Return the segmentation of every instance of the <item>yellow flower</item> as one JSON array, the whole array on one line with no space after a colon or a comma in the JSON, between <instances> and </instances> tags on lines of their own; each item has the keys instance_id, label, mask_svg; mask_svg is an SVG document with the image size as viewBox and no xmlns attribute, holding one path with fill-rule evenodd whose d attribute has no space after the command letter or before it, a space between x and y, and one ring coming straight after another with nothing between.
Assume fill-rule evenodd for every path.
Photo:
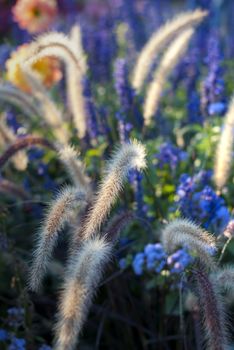
<instances>
[{"instance_id":1,"label":"yellow flower","mask_svg":"<svg viewBox=\"0 0 234 350\"><path fill-rule=\"evenodd\" d=\"M22 90L26 92L30 92L31 90L29 85L19 64L24 61L27 57L27 51L30 44L25 44L18 47L17 50L12 53L10 58L6 61L6 79L16 86ZM62 75L60 64L56 58L52 57L45 57L38 61L32 65L32 69L36 72L41 79L42 83L47 87L50 87L61 79Z\"/></svg>"}]
</instances>

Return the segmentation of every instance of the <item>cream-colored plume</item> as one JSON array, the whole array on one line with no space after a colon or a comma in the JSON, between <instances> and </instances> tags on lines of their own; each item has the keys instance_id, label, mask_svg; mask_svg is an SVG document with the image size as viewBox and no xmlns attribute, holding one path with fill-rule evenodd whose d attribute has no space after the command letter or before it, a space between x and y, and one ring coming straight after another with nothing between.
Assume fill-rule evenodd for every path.
<instances>
[{"instance_id":1,"label":"cream-colored plume","mask_svg":"<svg viewBox=\"0 0 234 350\"><path fill-rule=\"evenodd\" d=\"M191 38L194 33L194 30L190 28L182 32L170 45L163 56L159 64L159 66L155 71L152 82L150 84L147 90L144 104L143 109L144 123L146 126L150 124L152 118L156 113L158 109L159 105L160 99L165 88L168 77L179 61L184 54L187 47Z\"/></svg>"},{"instance_id":2,"label":"cream-colored plume","mask_svg":"<svg viewBox=\"0 0 234 350\"><path fill-rule=\"evenodd\" d=\"M32 97L28 95L12 85L3 83L0 83L0 99L1 101L9 103L21 109L21 111L31 118L33 116L41 116L41 110L37 104L35 102Z\"/></svg>"},{"instance_id":3,"label":"cream-colored plume","mask_svg":"<svg viewBox=\"0 0 234 350\"><path fill-rule=\"evenodd\" d=\"M138 58L133 72L132 79L132 84L134 88L139 92L145 80L149 73L150 69L156 58L160 52L178 33L187 28L196 26L207 16L207 12L199 9L189 12L182 13L177 16L165 24L154 33L146 44L143 48Z\"/></svg>"},{"instance_id":4,"label":"cream-colored plume","mask_svg":"<svg viewBox=\"0 0 234 350\"><path fill-rule=\"evenodd\" d=\"M197 225L186 220L181 219L173 221L166 225L162 232L162 243L164 247L167 252L172 252L179 246L186 246L195 251L198 257L205 266L209 269L213 269L216 265L213 258L212 259L211 253L216 250L215 240L213 236L206 232Z\"/></svg>"},{"instance_id":5,"label":"cream-colored plume","mask_svg":"<svg viewBox=\"0 0 234 350\"><path fill-rule=\"evenodd\" d=\"M79 61L82 72L82 73L84 76L87 72L88 67L87 66L87 58L83 49L82 38L82 33L81 28L80 26L76 24L71 29L70 34L70 38L73 44L74 51L75 49L78 57L79 57Z\"/></svg>"},{"instance_id":6,"label":"cream-colored plume","mask_svg":"<svg viewBox=\"0 0 234 350\"><path fill-rule=\"evenodd\" d=\"M37 239L37 245L34 254L32 268L30 272L29 286L31 290L37 291L40 287L42 280L47 268L48 262L51 256L52 252L57 240L59 232L70 218L74 215L74 210L79 206L81 206L86 203L86 193L81 190L77 188L70 187L66 187L59 193L56 199L51 202L48 212L42 223Z\"/></svg>"},{"instance_id":7,"label":"cream-colored plume","mask_svg":"<svg viewBox=\"0 0 234 350\"><path fill-rule=\"evenodd\" d=\"M75 148L71 145L67 145L66 147L59 147L58 150L59 157L61 161L65 166L67 170L67 172L75 186L86 188L88 192L90 189L90 182L91 182L87 175L85 174L85 170L84 166L79 158L79 154Z\"/></svg>"},{"instance_id":8,"label":"cream-colored plume","mask_svg":"<svg viewBox=\"0 0 234 350\"><path fill-rule=\"evenodd\" d=\"M214 171L214 180L216 185L219 190L223 188L227 181L229 176L232 163L233 155L234 131L234 97L232 97L224 120L223 129L221 133L220 139L217 147Z\"/></svg>"},{"instance_id":9,"label":"cream-colored plume","mask_svg":"<svg viewBox=\"0 0 234 350\"><path fill-rule=\"evenodd\" d=\"M94 203L88 214L80 233L80 231L77 232L77 237L81 236L86 239L99 230L110 211L118 196L122 188L128 174L131 169L143 170L146 166L145 157L146 155L144 146L140 143L136 141L129 143L123 144L108 163L105 171L105 175L101 182L99 190L94 199Z\"/></svg>"},{"instance_id":10,"label":"cream-colored plume","mask_svg":"<svg viewBox=\"0 0 234 350\"><path fill-rule=\"evenodd\" d=\"M201 318L203 321L203 325L205 332L206 340L206 344L205 349L210 350L225 350L229 349L228 344L227 327L223 299L218 287L215 281L210 279L206 272L201 270L202 269L198 269L193 271L196 281L197 290L199 307L201 314Z\"/></svg>"},{"instance_id":11,"label":"cream-colored plume","mask_svg":"<svg viewBox=\"0 0 234 350\"><path fill-rule=\"evenodd\" d=\"M69 106L73 115L75 125L78 131L78 135L81 139L85 136L86 130L86 124L85 103L83 93L83 87L82 83L84 63L83 62L83 57L78 56L76 44L75 47L72 39L62 33L54 32L49 32L51 33L44 34L38 37L36 41L30 45L27 63L30 65L42 58L48 56L54 56L60 59L65 63L66 71L67 94L68 98Z\"/></svg>"},{"instance_id":12,"label":"cream-colored plume","mask_svg":"<svg viewBox=\"0 0 234 350\"><path fill-rule=\"evenodd\" d=\"M64 122L62 114L53 101L49 96L47 92L36 73L32 70L28 64L21 63L21 68L27 81L31 88L32 94L38 102L41 109L41 114L47 125L49 126L59 142L65 145L69 142L69 135L66 129L63 124Z\"/></svg>"},{"instance_id":13,"label":"cream-colored plume","mask_svg":"<svg viewBox=\"0 0 234 350\"><path fill-rule=\"evenodd\" d=\"M224 266L216 271L212 274L211 275L211 279L216 282L216 283L219 288L220 289L227 292L234 292L234 270L233 266Z\"/></svg>"},{"instance_id":14,"label":"cream-colored plume","mask_svg":"<svg viewBox=\"0 0 234 350\"><path fill-rule=\"evenodd\" d=\"M107 262L109 261L112 249L112 242L107 242L104 238L96 237L85 241L84 241L81 247L72 258L68 266L68 270L65 275L65 281L63 290L61 294L58 314L57 319L57 324L55 330L55 350L74 350L78 341L78 337L81 331L89 310L94 294L102 276L103 270Z\"/></svg>"}]
</instances>

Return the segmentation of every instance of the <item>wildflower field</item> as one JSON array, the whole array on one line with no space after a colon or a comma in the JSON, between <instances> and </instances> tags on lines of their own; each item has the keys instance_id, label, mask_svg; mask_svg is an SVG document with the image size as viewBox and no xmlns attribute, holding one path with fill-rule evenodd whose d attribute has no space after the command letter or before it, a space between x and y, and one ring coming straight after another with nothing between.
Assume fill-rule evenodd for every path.
<instances>
[{"instance_id":1,"label":"wildflower field","mask_svg":"<svg viewBox=\"0 0 234 350\"><path fill-rule=\"evenodd\" d=\"M0 350L203 350L233 350L234 346L234 165L233 160L234 126L234 0L0 0Z\"/></svg>"}]
</instances>

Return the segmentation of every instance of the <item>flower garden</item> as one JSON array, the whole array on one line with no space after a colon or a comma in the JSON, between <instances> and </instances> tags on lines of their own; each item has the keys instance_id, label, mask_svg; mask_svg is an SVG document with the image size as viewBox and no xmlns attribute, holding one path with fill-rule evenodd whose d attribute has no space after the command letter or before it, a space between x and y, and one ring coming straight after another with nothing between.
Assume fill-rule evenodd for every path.
<instances>
[{"instance_id":1,"label":"flower garden","mask_svg":"<svg viewBox=\"0 0 234 350\"><path fill-rule=\"evenodd\" d=\"M0 4L0 282L0 350L100 350L136 350L229 350L234 349L234 241L234 176L233 155L234 133L234 43L232 39L234 4L231 0L18 0L2 0Z\"/></svg>"}]
</instances>

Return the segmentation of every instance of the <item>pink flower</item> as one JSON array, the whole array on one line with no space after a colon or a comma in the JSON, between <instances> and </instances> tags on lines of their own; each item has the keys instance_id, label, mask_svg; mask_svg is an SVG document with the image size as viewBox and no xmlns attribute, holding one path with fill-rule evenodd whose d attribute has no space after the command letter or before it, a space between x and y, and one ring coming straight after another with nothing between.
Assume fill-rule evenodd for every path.
<instances>
[{"instance_id":1,"label":"pink flower","mask_svg":"<svg viewBox=\"0 0 234 350\"><path fill-rule=\"evenodd\" d=\"M49 28L49 27L54 21L56 17L58 12L56 0L17 0L16 4L12 10L14 19L22 29L26 29L30 33L38 33L43 31Z\"/></svg>"}]
</instances>

